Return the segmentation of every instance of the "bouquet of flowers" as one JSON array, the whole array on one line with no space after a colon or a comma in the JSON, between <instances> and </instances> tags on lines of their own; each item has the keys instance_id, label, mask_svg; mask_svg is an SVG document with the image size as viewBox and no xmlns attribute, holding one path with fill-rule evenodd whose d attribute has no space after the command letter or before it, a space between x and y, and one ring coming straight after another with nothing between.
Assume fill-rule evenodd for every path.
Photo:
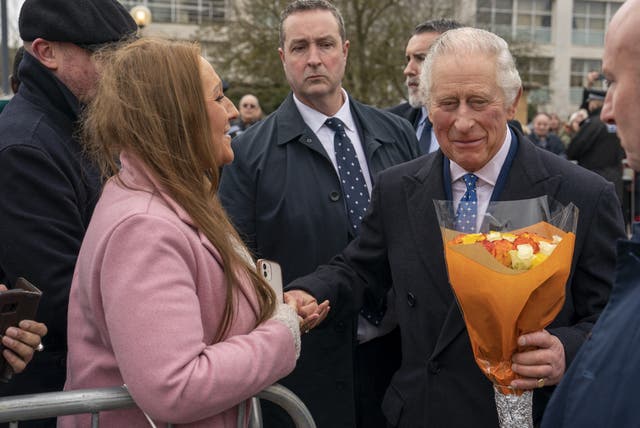
<instances>
[{"instance_id":1,"label":"bouquet of flowers","mask_svg":"<svg viewBox=\"0 0 640 428\"><path fill-rule=\"evenodd\" d=\"M526 200L490 203L481 225L481 233L462 234L452 229L455 221L452 201L434 201L442 232L449 280L463 315L469 335L476 363L494 385L496 403L501 427L532 427L532 391L513 390L509 385L516 375L511 369L511 356L519 350L517 339L520 335L540 330L548 326L560 311L564 303L566 282L570 274L577 223L578 209L572 204L564 206L546 197Z\"/></svg>"}]
</instances>

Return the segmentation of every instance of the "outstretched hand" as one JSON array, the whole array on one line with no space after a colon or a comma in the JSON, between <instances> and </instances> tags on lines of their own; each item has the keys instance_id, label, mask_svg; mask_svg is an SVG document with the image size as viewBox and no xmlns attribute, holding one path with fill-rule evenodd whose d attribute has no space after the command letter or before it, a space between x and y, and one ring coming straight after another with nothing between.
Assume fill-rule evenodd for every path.
<instances>
[{"instance_id":1,"label":"outstretched hand","mask_svg":"<svg viewBox=\"0 0 640 428\"><path fill-rule=\"evenodd\" d=\"M295 307L300 318L300 330L305 333L319 324L325 319L330 309L329 302L327 299L319 305L313 296L302 290L291 290L284 293L284 297L285 303L294 303Z\"/></svg>"}]
</instances>

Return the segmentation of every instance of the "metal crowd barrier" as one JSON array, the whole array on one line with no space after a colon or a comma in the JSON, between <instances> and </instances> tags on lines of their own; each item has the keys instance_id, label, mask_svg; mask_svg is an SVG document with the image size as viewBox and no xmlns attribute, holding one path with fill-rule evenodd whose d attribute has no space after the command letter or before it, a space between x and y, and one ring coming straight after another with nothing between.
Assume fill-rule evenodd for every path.
<instances>
[{"instance_id":1,"label":"metal crowd barrier","mask_svg":"<svg viewBox=\"0 0 640 428\"><path fill-rule=\"evenodd\" d=\"M15 396L0 398L0 422L10 422L9 428L17 428L20 421L48 418L66 415L89 413L92 415L92 428L99 428L99 413L103 411L127 408L137 406L125 386L116 387L45 393ZM310 413L302 401L288 389L278 384L274 384L259 393L252 401L252 410L249 416L249 428L262 428L262 418L258 399L268 400L283 408L291 417L297 428L316 428L315 423Z\"/></svg>"}]
</instances>

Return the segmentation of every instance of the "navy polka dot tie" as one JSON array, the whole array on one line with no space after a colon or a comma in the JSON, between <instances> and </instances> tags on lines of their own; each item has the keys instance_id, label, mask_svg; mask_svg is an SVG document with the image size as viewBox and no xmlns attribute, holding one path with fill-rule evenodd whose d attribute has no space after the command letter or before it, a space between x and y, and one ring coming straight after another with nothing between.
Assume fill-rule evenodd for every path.
<instances>
[{"instance_id":1,"label":"navy polka dot tie","mask_svg":"<svg viewBox=\"0 0 640 428\"><path fill-rule=\"evenodd\" d=\"M478 177L473 174L469 173L462 177L466 185L466 191L460 201L456 213L455 227L457 231L468 233L474 233L476 230L477 214L477 203L476 185Z\"/></svg>"},{"instance_id":2,"label":"navy polka dot tie","mask_svg":"<svg viewBox=\"0 0 640 428\"><path fill-rule=\"evenodd\" d=\"M326 126L335 131L334 138L334 148L338 170L345 200L346 207L351 225L356 235L358 234L361 221L365 214L369 203L369 194L362 170L352 143L346 134L343 122L337 118L330 118L325 121Z\"/></svg>"}]
</instances>

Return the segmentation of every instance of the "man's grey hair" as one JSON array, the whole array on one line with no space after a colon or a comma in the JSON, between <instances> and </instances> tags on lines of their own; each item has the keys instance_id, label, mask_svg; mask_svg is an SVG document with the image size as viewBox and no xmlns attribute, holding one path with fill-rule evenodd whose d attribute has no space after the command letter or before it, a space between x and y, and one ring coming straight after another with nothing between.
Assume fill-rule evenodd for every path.
<instances>
[{"instance_id":1,"label":"man's grey hair","mask_svg":"<svg viewBox=\"0 0 640 428\"><path fill-rule=\"evenodd\" d=\"M346 40L346 32L343 18L339 10L330 2L326 0L297 0L288 5L282 12L280 16L279 31L279 47L284 49L285 36L283 26L283 24L286 18L293 14L306 11L325 10L332 13L336 20L339 28L339 31L343 44Z\"/></svg>"},{"instance_id":2,"label":"man's grey hair","mask_svg":"<svg viewBox=\"0 0 640 428\"><path fill-rule=\"evenodd\" d=\"M479 54L493 59L496 63L497 75L497 85L502 89L506 106L512 104L515 100L520 90L522 83L513 58L509 50L507 42L495 34L484 30L467 27L447 31L434 42L423 64L420 80L420 87L424 104L429 105L431 98L431 87L438 82L432 82L433 67L440 57L451 55L459 56L467 54ZM474 66L470 63L469 68Z\"/></svg>"}]
</instances>

